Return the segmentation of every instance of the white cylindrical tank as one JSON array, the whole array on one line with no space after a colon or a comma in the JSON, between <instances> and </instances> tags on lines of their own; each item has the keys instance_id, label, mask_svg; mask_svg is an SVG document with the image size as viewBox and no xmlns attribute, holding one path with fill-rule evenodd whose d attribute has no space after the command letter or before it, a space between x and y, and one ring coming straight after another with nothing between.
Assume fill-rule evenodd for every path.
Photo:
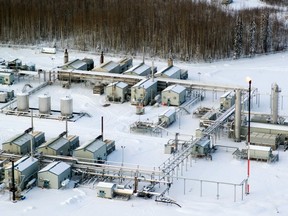
<instances>
[{"instance_id":1,"label":"white cylindrical tank","mask_svg":"<svg viewBox=\"0 0 288 216\"><path fill-rule=\"evenodd\" d=\"M29 97L28 93L18 93L17 96L17 111L19 111L28 112L29 110Z\"/></svg>"},{"instance_id":2,"label":"white cylindrical tank","mask_svg":"<svg viewBox=\"0 0 288 216\"><path fill-rule=\"evenodd\" d=\"M60 107L62 117L63 116L72 116L73 112L73 101L71 97L67 96L63 98L62 97Z\"/></svg>"},{"instance_id":3,"label":"white cylindrical tank","mask_svg":"<svg viewBox=\"0 0 288 216\"><path fill-rule=\"evenodd\" d=\"M39 97L39 113L44 114L50 114L51 112L51 97L45 94L40 96Z\"/></svg>"},{"instance_id":4,"label":"white cylindrical tank","mask_svg":"<svg viewBox=\"0 0 288 216\"><path fill-rule=\"evenodd\" d=\"M240 142L241 140L241 92L238 88L236 91L235 106L235 131L234 129L235 136L235 140L236 142Z\"/></svg>"},{"instance_id":5,"label":"white cylindrical tank","mask_svg":"<svg viewBox=\"0 0 288 216\"><path fill-rule=\"evenodd\" d=\"M272 99L271 104L272 104L271 108L272 122L270 123L276 124L278 121L278 113L279 109L278 105L279 101L279 92L281 92L281 91L276 83L275 82L272 86L271 91L271 101Z\"/></svg>"}]
</instances>

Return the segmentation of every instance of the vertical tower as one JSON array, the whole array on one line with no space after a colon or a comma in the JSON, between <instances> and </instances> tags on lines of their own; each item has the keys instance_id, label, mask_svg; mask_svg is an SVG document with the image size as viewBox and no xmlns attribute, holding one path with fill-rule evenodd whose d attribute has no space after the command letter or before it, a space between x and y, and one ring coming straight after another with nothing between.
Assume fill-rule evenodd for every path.
<instances>
[{"instance_id":1,"label":"vertical tower","mask_svg":"<svg viewBox=\"0 0 288 216\"><path fill-rule=\"evenodd\" d=\"M235 131L234 129L235 133L235 140L236 142L240 142L241 140L241 136L240 138L241 134L241 92L238 88L236 91L235 106Z\"/></svg>"},{"instance_id":2,"label":"vertical tower","mask_svg":"<svg viewBox=\"0 0 288 216\"><path fill-rule=\"evenodd\" d=\"M271 94L271 117L272 115L271 123L276 124L278 121L279 101L279 94L281 91L276 83L274 83L273 85L272 83Z\"/></svg>"},{"instance_id":3,"label":"vertical tower","mask_svg":"<svg viewBox=\"0 0 288 216\"><path fill-rule=\"evenodd\" d=\"M64 64L66 64L69 60L68 52L66 48L64 54Z\"/></svg>"}]
</instances>

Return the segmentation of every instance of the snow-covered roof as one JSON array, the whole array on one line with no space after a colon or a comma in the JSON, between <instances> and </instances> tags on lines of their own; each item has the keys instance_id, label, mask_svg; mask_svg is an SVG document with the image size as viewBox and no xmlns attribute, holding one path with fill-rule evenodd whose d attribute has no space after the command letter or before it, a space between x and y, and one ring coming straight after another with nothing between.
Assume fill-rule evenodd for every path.
<instances>
[{"instance_id":1,"label":"snow-covered roof","mask_svg":"<svg viewBox=\"0 0 288 216\"><path fill-rule=\"evenodd\" d=\"M81 68L81 67L86 65L87 64L83 61L78 59L75 60L67 63L68 67L69 66L76 69Z\"/></svg>"},{"instance_id":2,"label":"snow-covered roof","mask_svg":"<svg viewBox=\"0 0 288 216\"><path fill-rule=\"evenodd\" d=\"M286 125L273 124L259 123L251 122L250 125L251 128L256 128L269 129L283 131L288 131L288 126Z\"/></svg>"},{"instance_id":3,"label":"snow-covered roof","mask_svg":"<svg viewBox=\"0 0 288 216\"><path fill-rule=\"evenodd\" d=\"M176 114L176 113L175 109L169 109L167 110L162 114L159 116L164 116L169 117Z\"/></svg>"},{"instance_id":4,"label":"snow-covered roof","mask_svg":"<svg viewBox=\"0 0 288 216\"><path fill-rule=\"evenodd\" d=\"M179 94L184 91L186 90L186 88L180 85L174 84L176 85L171 85L164 89L163 91L172 91L176 93L180 93Z\"/></svg>"},{"instance_id":5,"label":"snow-covered roof","mask_svg":"<svg viewBox=\"0 0 288 216\"><path fill-rule=\"evenodd\" d=\"M249 145L249 149L252 150L267 151L271 151L271 147L265 146L251 145Z\"/></svg>"},{"instance_id":6,"label":"snow-covered roof","mask_svg":"<svg viewBox=\"0 0 288 216\"><path fill-rule=\"evenodd\" d=\"M160 70L155 74L157 75L164 74L170 77L171 76L175 74L176 73L181 72L181 69L175 66L169 66L167 67L166 67Z\"/></svg>"},{"instance_id":7,"label":"snow-covered roof","mask_svg":"<svg viewBox=\"0 0 288 216\"><path fill-rule=\"evenodd\" d=\"M27 133L22 133L24 134L19 134L4 142L5 143L14 143L16 145L21 146L26 143L30 140L32 139L32 135Z\"/></svg>"},{"instance_id":8,"label":"snow-covered roof","mask_svg":"<svg viewBox=\"0 0 288 216\"><path fill-rule=\"evenodd\" d=\"M140 75L148 69L152 68L151 67L143 63L139 63L141 64L134 66L126 71L125 73L132 72L137 73L135 74Z\"/></svg>"},{"instance_id":9,"label":"snow-covered roof","mask_svg":"<svg viewBox=\"0 0 288 216\"><path fill-rule=\"evenodd\" d=\"M112 86L116 85L117 87L122 88L122 89L127 87L129 85L123 82L119 81L117 82L111 83L107 86Z\"/></svg>"},{"instance_id":10,"label":"snow-covered roof","mask_svg":"<svg viewBox=\"0 0 288 216\"><path fill-rule=\"evenodd\" d=\"M97 187L106 188L112 188L116 186L116 184L115 183L103 182L99 182L97 185Z\"/></svg>"},{"instance_id":11,"label":"snow-covered roof","mask_svg":"<svg viewBox=\"0 0 288 216\"><path fill-rule=\"evenodd\" d=\"M59 175L68 169L70 169L71 166L64 162L58 161L54 162L53 162L49 164L40 170L39 173L42 172L46 172L48 171L53 173L57 175Z\"/></svg>"},{"instance_id":12,"label":"snow-covered roof","mask_svg":"<svg viewBox=\"0 0 288 216\"><path fill-rule=\"evenodd\" d=\"M36 158L30 157L25 158L27 159L21 160L21 162L16 164L15 167L15 169L19 170L21 172L26 169L32 165L35 165L33 164L38 163L38 159Z\"/></svg>"},{"instance_id":13,"label":"snow-covered roof","mask_svg":"<svg viewBox=\"0 0 288 216\"><path fill-rule=\"evenodd\" d=\"M61 148L68 143L70 142L65 138L61 137L57 137L57 138L52 139L41 145L40 147L48 147L48 145L50 149L51 148L55 150L57 150Z\"/></svg>"},{"instance_id":14,"label":"snow-covered roof","mask_svg":"<svg viewBox=\"0 0 288 216\"><path fill-rule=\"evenodd\" d=\"M111 61L108 61L108 62L101 65L100 68L106 69L107 71L111 71L113 69L119 66L119 64L115 62Z\"/></svg>"},{"instance_id":15,"label":"snow-covered roof","mask_svg":"<svg viewBox=\"0 0 288 216\"><path fill-rule=\"evenodd\" d=\"M76 149L74 150L76 151L80 150L84 150L84 149L91 152L95 152L96 151L104 145L106 145L102 140L98 139L94 139L94 140L88 142L82 145Z\"/></svg>"},{"instance_id":16,"label":"snow-covered roof","mask_svg":"<svg viewBox=\"0 0 288 216\"><path fill-rule=\"evenodd\" d=\"M147 89L156 83L158 82L156 80L152 81L151 79L145 79L147 80L143 80L134 85L133 87L140 87L146 89Z\"/></svg>"}]
</instances>

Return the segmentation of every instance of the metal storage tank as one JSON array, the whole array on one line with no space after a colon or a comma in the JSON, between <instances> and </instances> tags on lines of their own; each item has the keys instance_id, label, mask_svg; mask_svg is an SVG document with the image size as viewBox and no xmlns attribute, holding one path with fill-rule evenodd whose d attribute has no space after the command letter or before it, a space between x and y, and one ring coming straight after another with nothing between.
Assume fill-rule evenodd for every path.
<instances>
[{"instance_id":1,"label":"metal storage tank","mask_svg":"<svg viewBox=\"0 0 288 216\"><path fill-rule=\"evenodd\" d=\"M51 112L51 97L45 94L40 96L39 97L39 113L42 114L50 114Z\"/></svg>"},{"instance_id":2,"label":"metal storage tank","mask_svg":"<svg viewBox=\"0 0 288 216\"><path fill-rule=\"evenodd\" d=\"M61 115L64 116L72 116L73 112L73 99L71 97L67 96L63 98L62 97L60 105Z\"/></svg>"},{"instance_id":3,"label":"metal storage tank","mask_svg":"<svg viewBox=\"0 0 288 216\"><path fill-rule=\"evenodd\" d=\"M28 93L18 93L17 96L17 111L19 111L28 112L29 110L29 97Z\"/></svg>"}]
</instances>

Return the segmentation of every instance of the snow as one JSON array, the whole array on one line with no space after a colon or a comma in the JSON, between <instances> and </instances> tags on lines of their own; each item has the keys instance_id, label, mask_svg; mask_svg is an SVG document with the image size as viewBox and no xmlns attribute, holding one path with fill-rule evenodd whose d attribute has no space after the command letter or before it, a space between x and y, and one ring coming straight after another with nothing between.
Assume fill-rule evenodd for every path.
<instances>
[{"instance_id":1,"label":"snow","mask_svg":"<svg viewBox=\"0 0 288 216\"><path fill-rule=\"evenodd\" d=\"M286 215L288 211L288 190L286 186L288 177L288 160L287 153L280 147L279 154L279 162L271 163L251 161L251 174L249 179L250 195L244 195L242 200L240 183L247 177L247 161L233 158L232 154L235 149L219 147L213 155L213 160L199 159L185 161L178 174L179 178L174 180L168 195L183 207L155 202L154 199L144 199L134 196L128 201L103 199L97 197L95 186L90 184L81 185L77 188L69 188L57 190L49 189L43 189L36 187L24 194L27 199L13 203L9 200L10 196L8 191L0 192L0 209L1 215L24 215L34 216L38 215L73 216L83 215L88 216L97 214L126 216L133 215L142 216L159 215L172 216L192 215L196 216L211 215L215 216L232 215L259 215L263 216L280 215ZM51 110L60 110L60 99L69 95L73 100L73 107L75 112L87 112L91 117L84 116L75 122L68 122L68 128L69 134L79 134L80 146L98 136L101 130L100 117L104 116L104 139L115 140L116 149L108 158L109 162L120 165L124 153L124 166L139 167L150 170L157 170L159 166L171 156L164 153L164 145L179 132L179 140L188 140L195 135L195 131L199 126L199 119L191 115L182 113L178 117L177 121L173 124L160 136L153 136L146 134L129 133L129 125L138 120L157 122L159 114L168 109L164 106L145 106L145 114L141 116L135 114L135 107L127 102L123 104L111 104L107 107L102 106L105 102L105 95L92 95L92 86L82 83L78 84L72 83L71 88L67 89L62 88L60 83L54 83L37 92L29 97L29 103L31 107L37 107L39 95L47 94L51 96ZM245 80L248 76L252 78L252 86L262 98L258 104L253 97L252 108L253 112L270 113L270 100L271 84L275 82L281 89L279 113L282 116L288 116L288 97L287 72L288 52L281 53L236 60L228 60L209 63L190 63L173 61L175 66L188 70L189 79L205 83L230 84L249 87ZM33 62L39 69L50 70L63 63L63 52L58 51L54 54L43 54L40 49L22 49L1 47L0 57L6 60L18 58L24 62ZM30 117L7 115L1 113L0 138L1 143L30 127L31 122ZM45 132L46 139L53 138L65 129L65 121L40 118L34 118L34 126L36 130ZM206 92L205 100L189 107L191 112L200 106L219 107L219 98L225 92ZM40 81L30 76L10 86L0 86L4 89L12 89L16 92L21 92L24 84L28 82L36 88ZM245 142L236 143L227 137L225 132L216 137L216 145L229 146L237 148L245 148ZM100 58L98 54L69 51L69 59L93 58L97 66ZM236 0L230 5L244 5L263 4L256 0ZM165 67L166 61L159 59L153 61L158 68ZM106 56L105 59L118 61L121 57ZM216 181L229 183L233 185L220 184L218 194ZM141 57L133 59L134 66L142 61ZM157 187L157 192L163 192L163 187ZM144 60L150 64L153 60ZM187 178L184 185L183 177ZM124 150L119 146L126 146ZM203 184L201 192L200 184Z\"/></svg>"}]
</instances>

